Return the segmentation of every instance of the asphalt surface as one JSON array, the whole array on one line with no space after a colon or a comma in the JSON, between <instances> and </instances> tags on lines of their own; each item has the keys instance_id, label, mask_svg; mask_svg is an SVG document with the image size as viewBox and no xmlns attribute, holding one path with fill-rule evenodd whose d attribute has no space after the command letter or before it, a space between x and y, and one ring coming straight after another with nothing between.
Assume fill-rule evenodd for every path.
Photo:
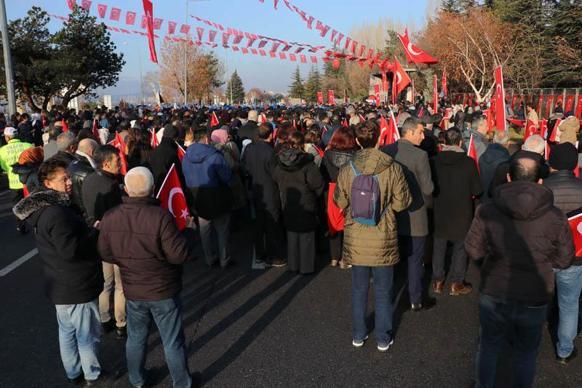
<instances>
[{"instance_id":1,"label":"asphalt surface","mask_svg":"<svg viewBox=\"0 0 582 388\"><path fill-rule=\"evenodd\" d=\"M251 270L251 249L249 224L233 235L233 255L238 264L225 270L207 268L202 260L186 263L182 296L184 323L191 371L201 372L204 386L213 387L470 387L473 381L478 335L478 293L460 297L440 296L434 308L418 313L409 311L403 267L397 269L395 296L397 305L395 317L395 343L387 353L377 352L372 335L363 348L355 349L351 344L350 271L327 266L327 253L320 254L320 269L315 275L301 276L289 273L285 269ZM57 325L54 308L44 295L42 267L38 254L0 279L0 387L64 387L69 386L59 358ZM566 367L555 363L551 336L546 328L538 359L536 387L582 387L582 361L579 357ZM16 234L14 221L7 211L6 193L0 193L0 270L35 248L32 236ZM104 367L112 376L110 387L129 387L124 358L124 340L117 340L111 332L102 338L100 358ZM158 333L154 328L150 336L147 365L150 385L158 387L172 387ZM511 380L510 354L509 349L499 363L498 387L508 387ZM479 276L477 267L470 265L467 280L477 287ZM370 329L374 313L370 312Z\"/></svg>"}]
</instances>

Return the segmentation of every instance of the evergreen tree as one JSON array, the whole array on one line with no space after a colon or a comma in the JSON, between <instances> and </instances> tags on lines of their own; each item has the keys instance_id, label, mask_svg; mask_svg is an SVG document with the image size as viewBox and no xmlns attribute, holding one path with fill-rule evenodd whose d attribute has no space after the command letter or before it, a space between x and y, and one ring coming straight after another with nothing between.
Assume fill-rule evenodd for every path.
<instances>
[{"instance_id":1,"label":"evergreen tree","mask_svg":"<svg viewBox=\"0 0 582 388\"><path fill-rule=\"evenodd\" d=\"M441 5L441 9L443 12L454 13L459 13L460 10L459 5L459 0L443 0Z\"/></svg>"},{"instance_id":2,"label":"evergreen tree","mask_svg":"<svg viewBox=\"0 0 582 388\"><path fill-rule=\"evenodd\" d=\"M311 70L307 81L305 85L305 98L307 102L317 102L317 93L322 90L322 84L320 74L318 69L314 66Z\"/></svg>"},{"instance_id":3,"label":"evergreen tree","mask_svg":"<svg viewBox=\"0 0 582 388\"><path fill-rule=\"evenodd\" d=\"M230 102L232 104L240 104L244 102L245 96L245 92L244 88L243 83L236 70L232 74L230 81L228 83L226 91L226 97Z\"/></svg>"},{"instance_id":4,"label":"evergreen tree","mask_svg":"<svg viewBox=\"0 0 582 388\"><path fill-rule=\"evenodd\" d=\"M305 97L305 90L303 80L302 82L300 71L298 66L293 76L293 81L290 87L289 94L290 98L301 98L301 99Z\"/></svg>"}]
</instances>

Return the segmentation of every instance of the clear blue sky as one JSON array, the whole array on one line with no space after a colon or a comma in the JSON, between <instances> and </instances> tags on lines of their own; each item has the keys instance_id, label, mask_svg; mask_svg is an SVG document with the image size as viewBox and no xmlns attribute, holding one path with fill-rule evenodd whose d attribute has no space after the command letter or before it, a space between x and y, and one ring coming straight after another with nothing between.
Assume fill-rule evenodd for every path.
<instances>
[{"instance_id":1,"label":"clear blue sky","mask_svg":"<svg viewBox=\"0 0 582 388\"><path fill-rule=\"evenodd\" d=\"M265 0L263 5L257 0L189 0L189 13L218 22L225 26L271 37L329 47L329 32L327 38L321 38L316 30L308 30L299 16L288 9L280 0L278 10L273 10L273 0ZM293 4L311 15L347 35L353 27L366 22L376 22L379 18L390 17L403 23L413 21L417 26L421 26L425 20L427 0L292 0ZM287 92L290 78L297 64L292 62L251 55L244 55L219 47L214 50L219 58L225 62L227 76L236 68L247 90L253 87L278 92ZM126 62L117 87L107 92L116 95L139 93L140 61L143 74L156 69L156 65L150 62L147 45L147 38L111 32L119 51L124 53ZM7 0L6 5L9 20L24 16L29 8L36 4L51 13L65 16L69 11L65 0ZM161 31L167 31L167 19L182 23L186 21L186 0L154 0L154 16L164 18L164 24ZM142 0L92 0L91 13L96 16L98 3L138 12L138 24L142 13ZM208 27L190 18L189 22L194 32L196 26ZM124 27L124 22L113 22L106 19L106 23L120 27ZM307 74L311 65L300 65L302 74ZM61 21L52 21L50 28L58 29ZM219 35L216 40L220 41Z\"/></svg>"}]
</instances>

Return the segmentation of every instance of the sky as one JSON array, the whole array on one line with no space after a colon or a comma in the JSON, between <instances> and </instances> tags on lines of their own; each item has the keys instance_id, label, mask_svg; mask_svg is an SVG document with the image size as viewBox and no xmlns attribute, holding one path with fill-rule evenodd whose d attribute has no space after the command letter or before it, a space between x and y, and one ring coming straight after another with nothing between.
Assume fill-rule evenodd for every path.
<instances>
[{"instance_id":1,"label":"sky","mask_svg":"<svg viewBox=\"0 0 582 388\"><path fill-rule=\"evenodd\" d=\"M299 15L289 10L281 0L277 11L273 7L273 0L265 0L263 4L257 0L153 0L154 16L165 19L161 31L167 31L167 20L177 21L178 25L188 22L194 35L197 27L209 27L191 18L187 18L186 8L190 14L214 21L228 27L281 39L329 47L330 32L322 39L317 30L309 30ZM427 3L435 3L428 0L291 0L292 4L346 35L356 26L376 21L387 17L405 24L423 25L426 18ZM246 90L255 87L267 91L286 93L291 83L291 76L298 64L290 61L237 53L219 46L213 51L225 65L225 81L235 69L241 77ZM124 53L126 63L116 86L100 92L117 96L140 94L140 75L157 69L157 65L150 62L148 46L146 37L110 32L119 52ZM65 16L69 13L66 0L7 0L6 4L8 20L25 16L27 11L35 4L50 13ZM90 13L97 17L97 4L108 5L106 24L124 28L124 10L137 11L139 21L143 10L141 0L93 0ZM108 21L110 7L122 8L121 22ZM301 74L307 75L312 64L299 64ZM58 30L62 22L55 19L49 25L50 30ZM162 42L158 40L158 52ZM220 34L215 40L220 41Z\"/></svg>"}]
</instances>

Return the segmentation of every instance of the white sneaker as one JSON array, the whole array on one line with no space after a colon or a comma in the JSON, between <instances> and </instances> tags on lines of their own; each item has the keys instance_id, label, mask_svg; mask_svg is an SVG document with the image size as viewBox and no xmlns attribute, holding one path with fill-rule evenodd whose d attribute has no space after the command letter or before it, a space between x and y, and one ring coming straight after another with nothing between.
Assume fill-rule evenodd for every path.
<instances>
[{"instance_id":1,"label":"white sneaker","mask_svg":"<svg viewBox=\"0 0 582 388\"><path fill-rule=\"evenodd\" d=\"M392 338L388 343L382 344L379 343L377 346L377 348L380 352L384 352L388 351L391 346L392 344L393 346L394 341Z\"/></svg>"},{"instance_id":2,"label":"white sneaker","mask_svg":"<svg viewBox=\"0 0 582 388\"><path fill-rule=\"evenodd\" d=\"M360 340L357 340L353 339L352 344L354 347L358 348L362 347L367 339L368 339L368 335L366 335L364 339Z\"/></svg>"}]
</instances>

